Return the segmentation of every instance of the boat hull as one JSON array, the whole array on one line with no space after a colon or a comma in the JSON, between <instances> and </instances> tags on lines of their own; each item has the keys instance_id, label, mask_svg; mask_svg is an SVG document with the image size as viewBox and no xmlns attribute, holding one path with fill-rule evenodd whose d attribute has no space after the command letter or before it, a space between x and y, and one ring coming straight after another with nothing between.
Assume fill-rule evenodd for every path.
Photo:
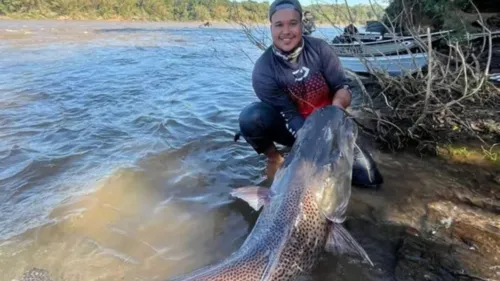
<instances>
[{"instance_id":1,"label":"boat hull","mask_svg":"<svg viewBox=\"0 0 500 281\"><path fill-rule=\"evenodd\" d=\"M371 73L375 71L385 72L392 76L398 76L411 74L416 72L427 66L428 62L427 53L418 53L414 54L407 54L387 56L358 57L346 56L338 56L344 68L356 73Z\"/></svg>"}]
</instances>

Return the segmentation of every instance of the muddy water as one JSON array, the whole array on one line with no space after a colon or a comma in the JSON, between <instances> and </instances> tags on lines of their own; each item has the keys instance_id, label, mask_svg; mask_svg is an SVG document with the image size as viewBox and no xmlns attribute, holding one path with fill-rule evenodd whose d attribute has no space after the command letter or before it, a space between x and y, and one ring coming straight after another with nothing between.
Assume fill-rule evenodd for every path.
<instances>
[{"instance_id":1,"label":"muddy water","mask_svg":"<svg viewBox=\"0 0 500 281\"><path fill-rule=\"evenodd\" d=\"M251 89L250 75L253 62L261 52L251 46L241 32L229 26L210 28L154 23L117 23L62 21L0 21L0 229L0 280L18 279L25 270L36 267L48 270L54 280L163 280L217 261L237 250L251 229L258 215L246 205L227 196L232 188L264 181L264 161L243 142L233 142L239 111L255 99ZM379 191L354 189L347 226L375 261L375 268L370 268L352 258L326 257L314 275L313 280L467 280L477 275L493 280L500 278L498 250L498 186L472 172L467 174L442 161L421 159L411 155L394 155L375 151L374 155L386 179L386 185Z\"/></svg>"}]
</instances>

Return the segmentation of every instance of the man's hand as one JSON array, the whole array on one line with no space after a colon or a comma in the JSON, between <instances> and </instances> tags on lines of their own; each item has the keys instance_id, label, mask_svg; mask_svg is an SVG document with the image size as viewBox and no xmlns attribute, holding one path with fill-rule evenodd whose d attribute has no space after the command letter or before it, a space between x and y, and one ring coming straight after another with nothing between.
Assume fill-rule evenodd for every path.
<instances>
[{"instance_id":1,"label":"man's hand","mask_svg":"<svg viewBox=\"0 0 500 281\"><path fill-rule=\"evenodd\" d=\"M335 93L333 98L332 105L341 107L341 108L345 109L350 105L351 101L351 93L348 89L342 88Z\"/></svg>"}]
</instances>

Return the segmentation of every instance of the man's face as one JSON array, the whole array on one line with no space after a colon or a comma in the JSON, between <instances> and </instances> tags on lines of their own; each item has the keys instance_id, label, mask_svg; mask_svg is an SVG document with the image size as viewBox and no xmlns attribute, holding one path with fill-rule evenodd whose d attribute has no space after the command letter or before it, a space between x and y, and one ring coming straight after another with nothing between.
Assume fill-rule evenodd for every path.
<instances>
[{"instance_id":1,"label":"man's face","mask_svg":"<svg viewBox=\"0 0 500 281\"><path fill-rule=\"evenodd\" d=\"M295 10L291 9L284 9L276 11L271 18L271 30L273 42L276 47L285 52L288 52L294 49L301 42L302 36L302 23L300 18L300 14Z\"/></svg>"}]
</instances>

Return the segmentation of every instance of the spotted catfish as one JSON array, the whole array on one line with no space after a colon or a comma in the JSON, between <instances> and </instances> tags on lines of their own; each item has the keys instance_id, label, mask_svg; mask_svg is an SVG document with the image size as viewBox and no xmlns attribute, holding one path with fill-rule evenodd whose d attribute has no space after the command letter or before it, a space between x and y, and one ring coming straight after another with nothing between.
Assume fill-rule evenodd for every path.
<instances>
[{"instance_id":1,"label":"spotted catfish","mask_svg":"<svg viewBox=\"0 0 500 281\"><path fill-rule=\"evenodd\" d=\"M351 252L359 255L369 263L373 265L367 254L342 225L350 197L353 159L353 149L357 135L357 129L354 122L339 108L332 105L317 110L308 118L297 136L295 143L282 166L278 170L271 188L253 187L244 187L233 190L232 195L245 201L256 210L262 210L253 229L239 250L221 262L197 270L185 276L177 277L174 281L234 281L274 281L295 280L300 276L307 276L312 270L325 250L337 254Z\"/></svg>"}]
</instances>

